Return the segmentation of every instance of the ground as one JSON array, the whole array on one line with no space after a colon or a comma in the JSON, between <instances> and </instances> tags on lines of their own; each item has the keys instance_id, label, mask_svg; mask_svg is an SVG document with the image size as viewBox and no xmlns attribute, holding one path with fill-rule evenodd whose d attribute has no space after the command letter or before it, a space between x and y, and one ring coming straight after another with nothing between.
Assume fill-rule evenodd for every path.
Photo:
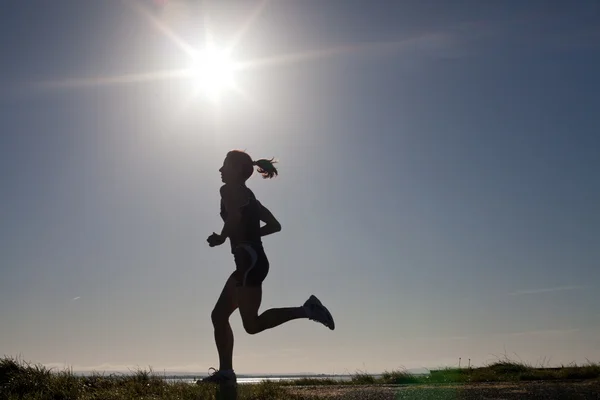
<instances>
[{"instance_id":1,"label":"ground","mask_svg":"<svg viewBox=\"0 0 600 400\"><path fill-rule=\"evenodd\" d=\"M289 387L290 392L308 398L312 397L320 399L353 400L403 400L408 399L423 400L534 400L563 399L567 400L588 399L600 400L600 381L568 382L551 382L486 383L443 385L370 385L356 386L350 385L328 386Z\"/></svg>"}]
</instances>

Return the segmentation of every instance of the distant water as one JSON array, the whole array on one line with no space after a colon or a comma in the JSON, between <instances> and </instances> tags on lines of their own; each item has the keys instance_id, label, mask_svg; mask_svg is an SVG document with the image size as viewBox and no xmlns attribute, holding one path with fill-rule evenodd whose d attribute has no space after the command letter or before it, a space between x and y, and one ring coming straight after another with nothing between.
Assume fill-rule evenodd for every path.
<instances>
[{"instance_id":1,"label":"distant water","mask_svg":"<svg viewBox=\"0 0 600 400\"><path fill-rule=\"evenodd\" d=\"M255 384L266 380L273 381L284 381L295 380L304 378L317 379L333 379L343 381L349 381L352 377L349 375L341 375L329 376L325 375L311 376L288 376L267 375L263 376L237 376L237 384ZM180 382L187 383L194 383L198 380L203 378L206 376L185 376L171 377L167 376L165 380L170 383Z\"/></svg>"},{"instance_id":2,"label":"distant water","mask_svg":"<svg viewBox=\"0 0 600 400\"><path fill-rule=\"evenodd\" d=\"M332 379L338 381L350 381L353 375L314 375L292 376L264 375L266 376L237 376L237 384L255 384L266 380L273 381L283 381L296 380L304 378L315 379ZM198 380L203 378L205 376L190 376L166 377L165 380L170 383L180 382L193 384ZM382 375L372 374L373 378L378 378ZM429 375L427 374L414 374L417 375Z\"/></svg>"}]
</instances>

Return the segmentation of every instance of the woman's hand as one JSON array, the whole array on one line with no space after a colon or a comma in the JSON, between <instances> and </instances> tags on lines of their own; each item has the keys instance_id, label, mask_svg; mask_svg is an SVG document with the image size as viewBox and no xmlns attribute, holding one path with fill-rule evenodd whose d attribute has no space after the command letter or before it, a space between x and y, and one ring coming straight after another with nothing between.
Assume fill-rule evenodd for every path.
<instances>
[{"instance_id":1,"label":"woman's hand","mask_svg":"<svg viewBox=\"0 0 600 400\"><path fill-rule=\"evenodd\" d=\"M210 247L213 247L218 246L224 243L226 239L226 238L214 232L207 238L207 242L208 242Z\"/></svg>"}]
</instances>

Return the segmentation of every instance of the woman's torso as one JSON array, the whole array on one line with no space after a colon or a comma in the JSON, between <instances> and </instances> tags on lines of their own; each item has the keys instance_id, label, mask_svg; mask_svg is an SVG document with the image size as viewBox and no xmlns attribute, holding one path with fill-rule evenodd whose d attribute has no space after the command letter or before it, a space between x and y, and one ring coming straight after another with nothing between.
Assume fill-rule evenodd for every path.
<instances>
[{"instance_id":1,"label":"woman's torso","mask_svg":"<svg viewBox=\"0 0 600 400\"><path fill-rule=\"evenodd\" d=\"M231 245L233 251L235 247L241 244L251 244L261 247L262 245L260 230L260 203L256 198L253 192L247 187L243 185L244 194L247 198L247 202L243 204L240 208L241 217L237 226L233 227L232 231L229 236ZM227 219L228 213L225 207L223 199L221 199L220 210L220 215L224 222Z\"/></svg>"}]
</instances>

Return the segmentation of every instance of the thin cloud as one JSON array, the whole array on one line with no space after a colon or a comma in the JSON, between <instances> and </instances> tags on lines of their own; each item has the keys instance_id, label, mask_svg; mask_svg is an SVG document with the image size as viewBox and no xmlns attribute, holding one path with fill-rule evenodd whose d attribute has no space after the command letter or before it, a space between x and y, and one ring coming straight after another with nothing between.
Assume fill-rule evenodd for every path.
<instances>
[{"instance_id":1,"label":"thin cloud","mask_svg":"<svg viewBox=\"0 0 600 400\"><path fill-rule=\"evenodd\" d=\"M566 286L547 288L528 289L511 292L507 293L514 296L518 295L522 295L537 294L554 292L574 290L579 290L584 288L584 286L574 285Z\"/></svg>"},{"instance_id":2,"label":"thin cloud","mask_svg":"<svg viewBox=\"0 0 600 400\"><path fill-rule=\"evenodd\" d=\"M510 333L507 335L512 336L540 336L557 335L559 336L568 335L579 332L581 330L578 328L571 329L559 329L537 330L527 331Z\"/></svg>"},{"instance_id":3,"label":"thin cloud","mask_svg":"<svg viewBox=\"0 0 600 400\"><path fill-rule=\"evenodd\" d=\"M81 298L82 297L79 296L72 298L71 301L75 301Z\"/></svg>"},{"instance_id":4,"label":"thin cloud","mask_svg":"<svg viewBox=\"0 0 600 400\"><path fill-rule=\"evenodd\" d=\"M466 335L460 336L461 335L457 336L442 336L437 337L435 336L421 338L424 340L433 341L459 341L468 340L472 338L469 336L464 336Z\"/></svg>"}]
</instances>

